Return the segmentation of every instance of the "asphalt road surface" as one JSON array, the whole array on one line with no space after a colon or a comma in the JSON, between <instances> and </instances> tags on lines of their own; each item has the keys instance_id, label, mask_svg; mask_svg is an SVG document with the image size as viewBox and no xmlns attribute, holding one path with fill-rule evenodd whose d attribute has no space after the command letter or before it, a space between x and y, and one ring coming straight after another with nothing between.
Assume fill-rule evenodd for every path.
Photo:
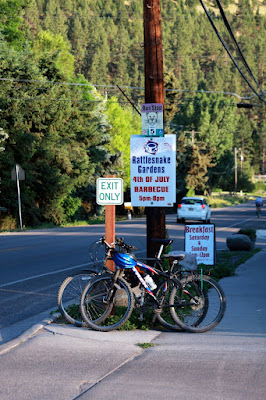
<instances>
[{"instance_id":1,"label":"asphalt road surface","mask_svg":"<svg viewBox=\"0 0 266 400\"><path fill-rule=\"evenodd\" d=\"M58 288L65 277L89 265L88 246L104 234L104 225L92 225L92 226L46 230L30 231L20 233L0 234L0 329L29 319L47 310L57 310L56 300ZM216 227L216 241L218 250L226 248L226 237L240 228L251 226L257 229L266 229L266 210L258 220L255 214L255 206L253 201L246 204L222 209L212 210L212 222ZM145 218L134 219L116 223L116 235L124 237L125 242L132 244L138 248L136 256L145 256L146 240L146 225ZM167 226L169 237L174 239L172 250L184 250L184 225L176 223L176 214L167 215ZM257 240L257 245L261 245ZM266 245L262 243L262 247Z\"/></svg>"}]
</instances>

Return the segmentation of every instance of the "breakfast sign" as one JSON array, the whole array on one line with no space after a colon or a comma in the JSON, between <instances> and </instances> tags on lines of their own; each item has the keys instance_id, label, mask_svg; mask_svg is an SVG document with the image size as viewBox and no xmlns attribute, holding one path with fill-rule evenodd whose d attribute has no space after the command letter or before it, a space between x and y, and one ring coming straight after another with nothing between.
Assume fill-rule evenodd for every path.
<instances>
[{"instance_id":1,"label":"breakfast sign","mask_svg":"<svg viewBox=\"0 0 266 400\"><path fill-rule=\"evenodd\" d=\"M163 137L157 137L151 138L138 135L131 135L131 152L130 156L131 174L131 200L132 206L153 207L171 207L176 200L176 135L166 135Z\"/></svg>"},{"instance_id":2,"label":"breakfast sign","mask_svg":"<svg viewBox=\"0 0 266 400\"><path fill-rule=\"evenodd\" d=\"M190 225L185 225L185 251L196 256L197 262L198 265L202 263L206 265L215 265L215 224L192 224Z\"/></svg>"}]
</instances>

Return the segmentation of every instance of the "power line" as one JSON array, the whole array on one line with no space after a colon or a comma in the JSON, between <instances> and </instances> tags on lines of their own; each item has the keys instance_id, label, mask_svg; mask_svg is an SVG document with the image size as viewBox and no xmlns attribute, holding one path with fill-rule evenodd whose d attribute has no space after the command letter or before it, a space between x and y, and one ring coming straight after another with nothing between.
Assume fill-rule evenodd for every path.
<instances>
[{"instance_id":1,"label":"power line","mask_svg":"<svg viewBox=\"0 0 266 400\"><path fill-rule=\"evenodd\" d=\"M0 78L0 82L15 82L30 83L49 84L58 85L75 86L79 86L88 87L93 90L93 88L102 88L113 89L118 90L117 85L102 85L87 83L64 82L34 80L22 79L4 78ZM179 89L165 89L165 92L169 92L192 93L196 93L217 94L221 94L230 95L238 98L242 100L249 100L255 97L255 95L248 96L244 97L237 94L233 92L215 91L209 90L201 90ZM144 87L124 86L121 85L120 88L134 90L144 90Z\"/></svg>"},{"instance_id":2,"label":"power line","mask_svg":"<svg viewBox=\"0 0 266 400\"><path fill-rule=\"evenodd\" d=\"M261 87L259 83L253 74L242 52L237 41L229 23L226 16L222 6L220 2L220 0L216 0L216 2L218 6L225 25L232 39L235 44L243 62L249 74L259 88L263 93L265 93L263 89Z\"/></svg>"},{"instance_id":3,"label":"power line","mask_svg":"<svg viewBox=\"0 0 266 400\"><path fill-rule=\"evenodd\" d=\"M241 75L248 85L252 90L259 98L259 99L265 103L266 103L266 102L262 97L250 83L239 67L238 65L227 46L221 37L218 31L216 26L213 21L203 1L204 0L200 0L200 2L211 24L217 36L231 59Z\"/></svg>"},{"instance_id":4,"label":"power line","mask_svg":"<svg viewBox=\"0 0 266 400\"><path fill-rule=\"evenodd\" d=\"M20 97L16 98L12 97L0 97L1 100L20 101L48 101L61 102L65 102L69 101L72 102L91 103L107 103L105 102L111 103L128 104L128 102L124 101L119 101L99 100L93 100L73 99L60 99L48 98L30 97L26 98Z\"/></svg>"}]
</instances>

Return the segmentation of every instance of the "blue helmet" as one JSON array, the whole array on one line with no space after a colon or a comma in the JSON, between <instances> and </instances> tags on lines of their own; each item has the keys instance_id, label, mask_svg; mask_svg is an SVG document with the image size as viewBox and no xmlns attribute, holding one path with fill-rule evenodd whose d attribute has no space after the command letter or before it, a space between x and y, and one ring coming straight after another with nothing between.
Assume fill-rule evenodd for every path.
<instances>
[{"instance_id":1,"label":"blue helmet","mask_svg":"<svg viewBox=\"0 0 266 400\"><path fill-rule=\"evenodd\" d=\"M137 262L134 256L124 253L114 252L113 255L113 260L118 267L123 268L129 268L129 269L137 265Z\"/></svg>"}]
</instances>

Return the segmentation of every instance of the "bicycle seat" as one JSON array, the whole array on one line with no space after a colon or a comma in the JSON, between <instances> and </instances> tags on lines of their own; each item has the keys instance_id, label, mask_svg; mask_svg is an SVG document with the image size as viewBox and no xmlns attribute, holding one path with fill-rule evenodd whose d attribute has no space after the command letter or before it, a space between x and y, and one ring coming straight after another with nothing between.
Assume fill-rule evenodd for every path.
<instances>
[{"instance_id":1,"label":"bicycle seat","mask_svg":"<svg viewBox=\"0 0 266 400\"><path fill-rule=\"evenodd\" d=\"M173 260L180 261L184 259L186 255L184 254L186 253L175 251L173 251L167 254L162 255L162 258L169 259L173 261Z\"/></svg>"},{"instance_id":2,"label":"bicycle seat","mask_svg":"<svg viewBox=\"0 0 266 400\"><path fill-rule=\"evenodd\" d=\"M166 239L154 238L150 240L156 243L162 244L162 245L166 246L170 245L173 241L172 239Z\"/></svg>"}]
</instances>

